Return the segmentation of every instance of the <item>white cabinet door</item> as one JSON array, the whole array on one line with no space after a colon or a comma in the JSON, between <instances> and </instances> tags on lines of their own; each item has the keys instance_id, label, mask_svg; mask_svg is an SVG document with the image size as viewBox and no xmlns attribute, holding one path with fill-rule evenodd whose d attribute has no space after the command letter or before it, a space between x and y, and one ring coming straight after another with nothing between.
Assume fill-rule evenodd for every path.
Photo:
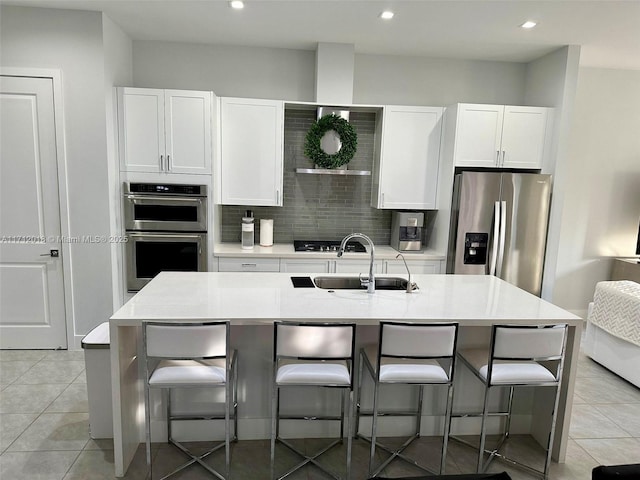
<instances>
[{"instance_id":1,"label":"white cabinet door","mask_svg":"<svg viewBox=\"0 0 640 480\"><path fill-rule=\"evenodd\" d=\"M118 88L118 116L120 147L120 171L134 172L165 173L211 174L212 144L211 111L212 93L208 92L152 89L151 88Z\"/></svg>"},{"instance_id":2,"label":"white cabinet door","mask_svg":"<svg viewBox=\"0 0 640 480\"><path fill-rule=\"evenodd\" d=\"M219 257L218 272L279 272L280 268L280 262L279 258L262 258L240 257Z\"/></svg>"},{"instance_id":3,"label":"white cabinet door","mask_svg":"<svg viewBox=\"0 0 640 480\"><path fill-rule=\"evenodd\" d=\"M212 142L211 113L212 92L183 91L177 90L166 90L164 97L165 112L166 152L167 158L166 162L167 170L172 173L211 174Z\"/></svg>"},{"instance_id":4,"label":"white cabinet door","mask_svg":"<svg viewBox=\"0 0 640 480\"><path fill-rule=\"evenodd\" d=\"M159 172L164 170L166 164L165 151L164 98L164 91L156 89L134 88L118 88L118 103L120 154L120 167L122 171L137 172Z\"/></svg>"},{"instance_id":5,"label":"white cabinet door","mask_svg":"<svg viewBox=\"0 0 640 480\"><path fill-rule=\"evenodd\" d=\"M459 104L455 138L455 156L454 161L456 166L479 167L497 167L500 153L504 111L504 106L500 105L468 104Z\"/></svg>"},{"instance_id":6,"label":"white cabinet door","mask_svg":"<svg viewBox=\"0 0 640 480\"><path fill-rule=\"evenodd\" d=\"M370 260L350 260L346 259L344 260L337 260L335 264L335 273L353 273L362 274L367 276L369 272ZM374 261L374 273L382 273L382 269L383 265L381 261Z\"/></svg>"},{"instance_id":7,"label":"white cabinet door","mask_svg":"<svg viewBox=\"0 0 640 480\"><path fill-rule=\"evenodd\" d=\"M547 140L550 113L553 109L541 107L459 104L455 138L455 156L454 161L456 166L471 167L537 169L542 168Z\"/></svg>"},{"instance_id":8,"label":"white cabinet door","mask_svg":"<svg viewBox=\"0 0 640 480\"><path fill-rule=\"evenodd\" d=\"M440 274L441 272L442 261L426 260L411 260L407 259L406 262L411 274ZM396 261L389 260L385 261L385 273L390 274L402 274L406 275L407 271L403 262L400 259Z\"/></svg>"},{"instance_id":9,"label":"white cabinet door","mask_svg":"<svg viewBox=\"0 0 640 480\"><path fill-rule=\"evenodd\" d=\"M280 264L280 272L303 273L330 273L333 261L325 260L301 259L281 259Z\"/></svg>"},{"instance_id":10,"label":"white cabinet door","mask_svg":"<svg viewBox=\"0 0 640 480\"><path fill-rule=\"evenodd\" d=\"M284 105L282 101L231 98L221 98L221 143L220 176L221 204L234 205L282 206L283 158L283 127Z\"/></svg>"},{"instance_id":11,"label":"white cabinet door","mask_svg":"<svg viewBox=\"0 0 640 480\"><path fill-rule=\"evenodd\" d=\"M545 142L548 122L548 114L550 109L537 107L504 106L504 121L501 146L502 157L501 166L507 168L521 168L534 169L541 168L543 163Z\"/></svg>"},{"instance_id":12,"label":"white cabinet door","mask_svg":"<svg viewBox=\"0 0 640 480\"><path fill-rule=\"evenodd\" d=\"M377 208L400 209L435 209L443 109L439 107L384 106L384 115L378 186L378 191L374 193L373 206Z\"/></svg>"}]
</instances>

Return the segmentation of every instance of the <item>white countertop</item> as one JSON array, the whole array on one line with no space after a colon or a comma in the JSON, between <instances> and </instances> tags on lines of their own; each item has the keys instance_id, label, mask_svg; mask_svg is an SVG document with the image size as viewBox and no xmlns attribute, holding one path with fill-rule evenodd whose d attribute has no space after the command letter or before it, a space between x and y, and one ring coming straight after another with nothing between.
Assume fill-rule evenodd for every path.
<instances>
[{"instance_id":1,"label":"white countertop","mask_svg":"<svg viewBox=\"0 0 640 480\"><path fill-rule=\"evenodd\" d=\"M549 321L563 321L574 325L583 321L578 317L525 291L492 276L460 275L412 275L420 289L408 295L405 291L378 290L372 295L363 290L340 290L330 291L317 288L293 288L290 276L319 276L316 274L264 273L162 272L113 315L110 319L120 325L139 325L142 320L152 319L181 320L208 319L230 319L234 325L250 325L269 324L278 319L320 319L356 321L360 324L376 324L382 319L421 321L456 320L462 325L490 325L497 322L519 322L542 323ZM338 274L321 274L325 276L346 276Z\"/></svg>"},{"instance_id":2,"label":"white countertop","mask_svg":"<svg viewBox=\"0 0 640 480\"><path fill-rule=\"evenodd\" d=\"M240 243L218 243L214 244L213 257L256 257L301 258L336 259L336 252L295 252L292 243L275 244L270 247L262 247L257 244L251 249L242 249ZM401 252L404 256L406 260L444 260L446 257L444 253L428 249L416 252ZM375 259L394 259L399 252L388 245L375 245ZM358 253L348 252L341 258L346 259L369 259L369 253Z\"/></svg>"}]
</instances>

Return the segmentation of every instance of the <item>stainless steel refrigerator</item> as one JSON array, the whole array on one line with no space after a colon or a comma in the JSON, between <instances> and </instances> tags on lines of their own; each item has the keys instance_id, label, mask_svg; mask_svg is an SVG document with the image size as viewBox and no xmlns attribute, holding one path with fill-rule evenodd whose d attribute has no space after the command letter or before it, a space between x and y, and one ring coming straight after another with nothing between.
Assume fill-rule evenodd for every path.
<instances>
[{"instance_id":1,"label":"stainless steel refrigerator","mask_svg":"<svg viewBox=\"0 0 640 480\"><path fill-rule=\"evenodd\" d=\"M455 176L451 222L447 260L447 273L466 274L486 274L495 275L539 297L541 288L551 193L551 175L540 174L499 172L463 172Z\"/></svg>"}]
</instances>

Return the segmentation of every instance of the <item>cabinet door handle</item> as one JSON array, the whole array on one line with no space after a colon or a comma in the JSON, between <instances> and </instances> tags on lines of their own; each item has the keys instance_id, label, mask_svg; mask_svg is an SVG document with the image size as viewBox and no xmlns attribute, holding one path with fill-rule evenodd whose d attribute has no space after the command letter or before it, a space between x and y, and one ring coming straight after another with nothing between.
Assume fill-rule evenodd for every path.
<instances>
[{"instance_id":1,"label":"cabinet door handle","mask_svg":"<svg viewBox=\"0 0 640 480\"><path fill-rule=\"evenodd\" d=\"M279 190L276 190L276 204L277 206L280 202L280 194Z\"/></svg>"},{"instance_id":2,"label":"cabinet door handle","mask_svg":"<svg viewBox=\"0 0 640 480\"><path fill-rule=\"evenodd\" d=\"M166 170L169 171L171 170L170 155L167 155L167 161Z\"/></svg>"},{"instance_id":3,"label":"cabinet door handle","mask_svg":"<svg viewBox=\"0 0 640 480\"><path fill-rule=\"evenodd\" d=\"M383 208L385 203L384 198L384 193L382 193L381 196L381 205Z\"/></svg>"},{"instance_id":4,"label":"cabinet door handle","mask_svg":"<svg viewBox=\"0 0 640 480\"><path fill-rule=\"evenodd\" d=\"M162 155L160 155L160 167L161 171L164 171L164 156Z\"/></svg>"},{"instance_id":5,"label":"cabinet door handle","mask_svg":"<svg viewBox=\"0 0 640 480\"><path fill-rule=\"evenodd\" d=\"M500 152L498 149L496 152L496 164L499 168L500 164Z\"/></svg>"},{"instance_id":6,"label":"cabinet door handle","mask_svg":"<svg viewBox=\"0 0 640 480\"><path fill-rule=\"evenodd\" d=\"M243 268L253 268L257 267L257 264L255 263L242 263L241 266Z\"/></svg>"},{"instance_id":7,"label":"cabinet door handle","mask_svg":"<svg viewBox=\"0 0 640 480\"><path fill-rule=\"evenodd\" d=\"M502 150L502 165L504 168L505 160L505 150Z\"/></svg>"}]
</instances>

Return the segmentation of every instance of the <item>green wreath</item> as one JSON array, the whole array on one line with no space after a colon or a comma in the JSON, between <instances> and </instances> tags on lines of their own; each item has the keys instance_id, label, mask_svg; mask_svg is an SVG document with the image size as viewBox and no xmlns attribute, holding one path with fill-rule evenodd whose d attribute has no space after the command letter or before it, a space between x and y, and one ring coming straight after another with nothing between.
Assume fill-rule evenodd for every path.
<instances>
[{"instance_id":1,"label":"green wreath","mask_svg":"<svg viewBox=\"0 0 640 480\"><path fill-rule=\"evenodd\" d=\"M331 169L336 168L348 163L352 159L356 152L357 144L357 135L351 124L345 119L334 114L328 114L317 120L310 128L306 136L304 150L304 154L309 158L317 165L324 168ZM339 151L334 154L327 154L321 147L321 140L325 133L333 129L339 135L341 143L341 147Z\"/></svg>"}]
</instances>

